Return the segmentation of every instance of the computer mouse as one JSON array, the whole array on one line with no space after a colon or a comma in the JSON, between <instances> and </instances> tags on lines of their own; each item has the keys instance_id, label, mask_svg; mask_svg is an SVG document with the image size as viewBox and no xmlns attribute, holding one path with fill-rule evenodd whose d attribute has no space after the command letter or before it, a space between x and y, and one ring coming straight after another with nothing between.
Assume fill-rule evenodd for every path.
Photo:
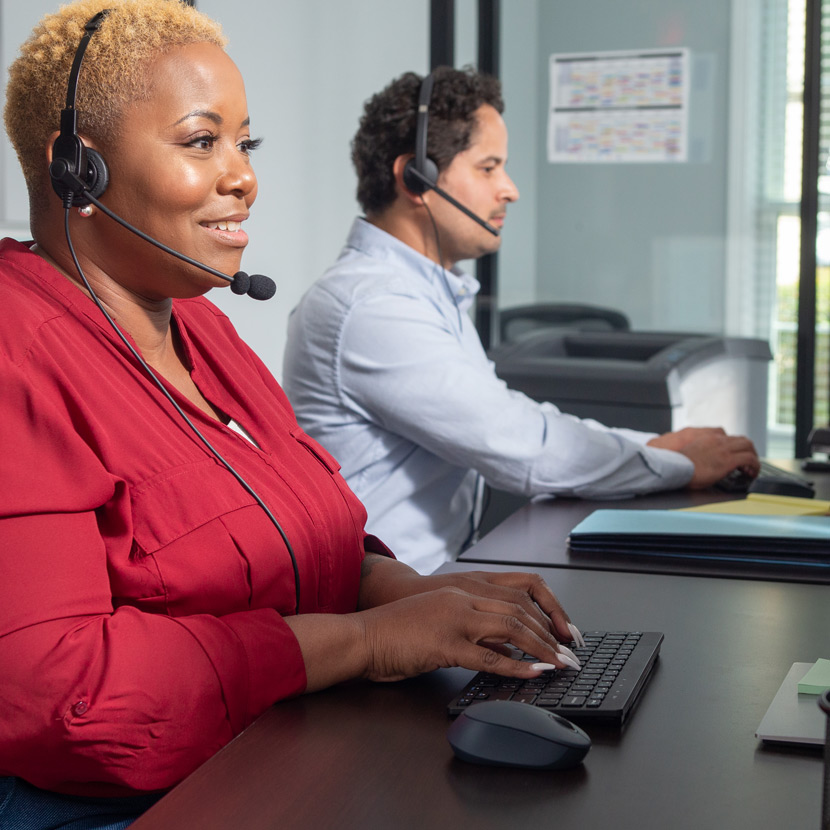
<instances>
[{"instance_id":1,"label":"computer mouse","mask_svg":"<svg viewBox=\"0 0 830 830\"><path fill-rule=\"evenodd\" d=\"M584 731L559 715L528 704L509 701L487 701L472 705L458 716L449 728L447 737L457 757L466 761L480 764L541 769L565 769L580 764L591 746L591 740Z\"/></svg>"},{"instance_id":2,"label":"computer mouse","mask_svg":"<svg viewBox=\"0 0 830 830\"><path fill-rule=\"evenodd\" d=\"M779 477L768 475L763 475L755 479L748 488L748 493L760 493L772 495L789 496L804 498L815 498L815 488L809 482L783 476Z\"/></svg>"}]
</instances>

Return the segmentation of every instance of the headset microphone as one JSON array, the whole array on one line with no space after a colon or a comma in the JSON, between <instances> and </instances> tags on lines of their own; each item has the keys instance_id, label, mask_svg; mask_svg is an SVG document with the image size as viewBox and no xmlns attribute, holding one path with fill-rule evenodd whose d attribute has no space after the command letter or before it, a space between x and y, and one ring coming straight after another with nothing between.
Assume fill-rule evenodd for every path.
<instances>
[{"instance_id":1,"label":"headset microphone","mask_svg":"<svg viewBox=\"0 0 830 830\"><path fill-rule=\"evenodd\" d=\"M419 195L431 190L476 222L494 236L500 236L500 231L470 210L437 185L438 168L435 162L427 156L429 106L435 77L430 73L423 80L420 87L416 127L415 146L415 156L406 163L403 175L404 184L411 192Z\"/></svg>"},{"instance_id":2,"label":"headset microphone","mask_svg":"<svg viewBox=\"0 0 830 830\"><path fill-rule=\"evenodd\" d=\"M416 179L422 182L425 187L421 192L431 189L439 196L444 199L495 236L499 236L501 231L487 222L458 201L432 181L414 166L410 167L411 161L406 163L408 167L407 172L412 179ZM409 190L414 190L410 186Z\"/></svg>"},{"instance_id":3,"label":"headset microphone","mask_svg":"<svg viewBox=\"0 0 830 830\"><path fill-rule=\"evenodd\" d=\"M207 265L176 251L136 228L105 205L91 192L85 182L71 170L64 158L53 159L49 169L53 182L62 185L64 204L71 198L75 199L79 195L83 195L85 203L91 203L123 227L161 250L187 263L229 282L231 291L240 295L246 294L254 299L261 300L270 299L276 293L276 283L268 277L258 274L249 275L243 271L239 271L233 276L229 276ZM88 149L87 154L95 152Z\"/></svg>"}]
</instances>

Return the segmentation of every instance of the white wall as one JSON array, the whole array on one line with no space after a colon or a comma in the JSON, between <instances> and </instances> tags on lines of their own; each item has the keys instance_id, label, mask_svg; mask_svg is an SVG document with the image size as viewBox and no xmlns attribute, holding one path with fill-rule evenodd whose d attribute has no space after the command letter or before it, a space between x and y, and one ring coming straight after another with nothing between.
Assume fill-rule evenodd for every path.
<instances>
[{"instance_id":1,"label":"white wall","mask_svg":"<svg viewBox=\"0 0 830 830\"><path fill-rule=\"evenodd\" d=\"M28 198L22 174L19 169L17 158L5 134L5 130L0 128L0 235L23 239L28 236ZM0 66L2 70L0 88L0 113L5 105L6 69L16 56L19 45L27 36L40 17L56 8L55 0L28 0L25 4L11 0L0 0Z\"/></svg>"},{"instance_id":2,"label":"white wall","mask_svg":"<svg viewBox=\"0 0 830 830\"><path fill-rule=\"evenodd\" d=\"M354 198L355 182L348 149L365 100L396 76L409 69L423 74L428 68L429 4L427 0L245 0L230 4L216 0L197 0L197 7L221 23L230 40L228 50L245 76L253 135L266 139L253 158L259 181L259 196L247 226L251 241L242 263L246 271L269 274L278 284L277 296L264 304L217 289L209 296L230 315L244 339L255 349L279 379L288 315L303 292L336 257L358 207ZM17 48L42 14L58 8L59 0L0 0L0 56L5 90L5 69L13 59ZM19 238L25 238L28 214L25 191L14 154L4 133L0 139L0 230L10 230Z\"/></svg>"},{"instance_id":3,"label":"white wall","mask_svg":"<svg viewBox=\"0 0 830 830\"><path fill-rule=\"evenodd\" d=\"M354 197L356 181L350 162L350 144L365 100L405 70L424 72L428 69L429 3L425 0L248 0L230 6L219 0L198 0L198 8L221 22L230 40L228 51L240 67L246 82L253 134L266 140L253 157L261 189L248 226L251 241L242 263L245 270L264 273L275 279L279 288L273 300L261 303L223 291L210 296L229 314L247 341L280 379L288 314L307 287L335 260L358 207Z\"/></svg>"}]
</instances>

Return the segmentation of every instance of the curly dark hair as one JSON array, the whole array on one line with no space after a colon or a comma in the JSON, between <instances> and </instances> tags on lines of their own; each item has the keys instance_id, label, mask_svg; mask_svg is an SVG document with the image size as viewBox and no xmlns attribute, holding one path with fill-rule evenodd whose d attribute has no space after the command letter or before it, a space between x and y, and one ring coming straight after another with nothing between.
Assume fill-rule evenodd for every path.
<instances>
[{"instance_id":1,"label":"curly dark hair","mask_svg":"<svg viewBox=\"0 0 830 830\"><path fill-rule=\"evenodd\" d=\"M409 71L396 79L366 102L358 130L352 142L352 160L358 177L357 200L367 215L378 214L394 202L396 195L392 164L399 155L414 152L419 91L423 78ZM470 67L460 70L449 67L439 67L433 71L434 83L429 109L427 154L437 165L439 172L445 169L456 155L469 147L476 124L475 113L481 105L490 104L500 113L504 111L500 82L494 77L479 73Z\"/></svg>"}]
</instances>

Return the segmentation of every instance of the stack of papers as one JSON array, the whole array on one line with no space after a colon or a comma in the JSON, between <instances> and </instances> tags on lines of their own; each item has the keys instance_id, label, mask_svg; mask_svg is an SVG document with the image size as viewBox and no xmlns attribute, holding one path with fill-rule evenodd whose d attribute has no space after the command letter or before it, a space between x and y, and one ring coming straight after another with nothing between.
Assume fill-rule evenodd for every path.
<instances>
[{"instance_id":1,"label":"stack of papers","mask_svg":"<svg viewBox=\"0 0 830 830\"><path fill-rule=\"evenodd\" d=\"M572 553L591 553L751 561L823 568L830 568L830 518L824 516L750 515L660 510L596 510L573 529L568 540Z\"/></svg>"}]
</instances>

